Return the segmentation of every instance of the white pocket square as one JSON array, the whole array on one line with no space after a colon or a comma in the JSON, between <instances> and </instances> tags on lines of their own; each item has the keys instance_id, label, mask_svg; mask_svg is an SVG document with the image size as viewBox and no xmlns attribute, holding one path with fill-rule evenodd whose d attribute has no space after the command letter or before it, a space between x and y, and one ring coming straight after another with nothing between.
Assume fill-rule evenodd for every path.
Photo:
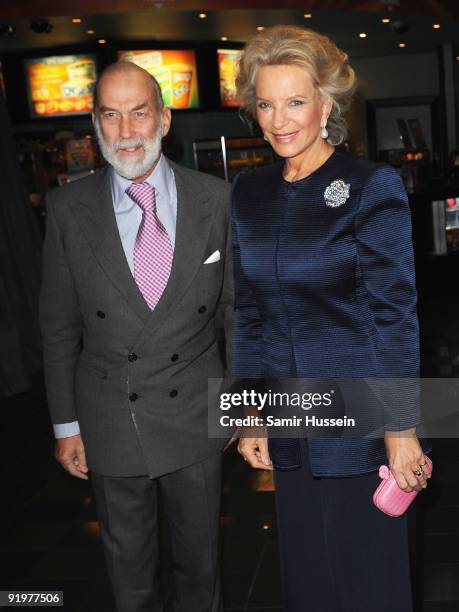
<instances>
[{"instance_id":1,"label":"white pocket square","mask_svg":"<svg viewBox=\"0 0 459 612\"><path fill-rule=\"evenodd\" d=\"M217 262L220 260L220 252L221 251L217 250L207 258L204 262L204 264L209 264Z\"/></svg>"}]
</instances>

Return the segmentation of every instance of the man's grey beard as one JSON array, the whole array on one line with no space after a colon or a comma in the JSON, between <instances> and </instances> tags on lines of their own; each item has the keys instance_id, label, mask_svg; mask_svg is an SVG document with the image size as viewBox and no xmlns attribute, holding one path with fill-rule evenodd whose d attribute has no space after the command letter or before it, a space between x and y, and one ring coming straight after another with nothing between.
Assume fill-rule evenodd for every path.
<instances>
[{"instance_id":1,"label":"man's grey beard","mask_svg":"<svg viewBox=\"0 0 459 612\"><path fill-rule=\"evenodd\" d=\"M163 129L162 118L154 137L149 139L140 136L133 138L116 141L110 144L105 141L100 125L99 119L95 117L94 126L99 146L103 156L108 163L112 166L117 173L127 179L132 180L144 176L153 166L159 157L161 152L161 144ZM119 150L136 147L142 146L144 150L144 155L140 158L131 158L126 155L126 159L120 159L117 154Z\"/></svg>"}]
</instances>

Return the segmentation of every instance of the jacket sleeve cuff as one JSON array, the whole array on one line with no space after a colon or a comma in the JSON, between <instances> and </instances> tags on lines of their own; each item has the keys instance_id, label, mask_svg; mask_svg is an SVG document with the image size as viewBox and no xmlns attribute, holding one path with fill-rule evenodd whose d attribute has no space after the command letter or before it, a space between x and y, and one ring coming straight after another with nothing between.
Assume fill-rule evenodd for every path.
<instances>
[{"instance_id":1,"label":"jacket sleeve cuff","mask_svg":"<svg viewBox=\"0 0 459 612\"><path fill-rule=\"evenodd\" d=\"M54 434L56 439L68 437L80 434L80 430L78 421L68 422L70 423L57 424L53 424Z\"/></svg>"}]
</instances>

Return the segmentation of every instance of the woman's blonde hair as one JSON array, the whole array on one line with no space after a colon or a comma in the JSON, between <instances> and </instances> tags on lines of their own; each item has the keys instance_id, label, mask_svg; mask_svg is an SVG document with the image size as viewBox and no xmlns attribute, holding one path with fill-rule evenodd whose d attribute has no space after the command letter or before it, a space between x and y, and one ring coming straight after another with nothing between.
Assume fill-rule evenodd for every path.
<instances>
[{"instance_id":1,"label":"woman's blonde hair","mask_svg":"<svg viewBox=\"0 0 459 612\"><path fill-rule=\"evenodd\" d=\"M348 62L348 55L342 51L327 37L308 29L292 26L280 25L263 30L248 42L242 53L239 65L239 71L236 81L238 99L252 116L256 117L256 101L255 80L258 67L269 65L295 65L305 69L322 98L332 100L332 108L328 119L327 128L329 133L328 142L334 145L342 143L347 135L347 127L343 114L349 108L355 88L356 77L354 71Z\"/></svg>"}]
</instances>

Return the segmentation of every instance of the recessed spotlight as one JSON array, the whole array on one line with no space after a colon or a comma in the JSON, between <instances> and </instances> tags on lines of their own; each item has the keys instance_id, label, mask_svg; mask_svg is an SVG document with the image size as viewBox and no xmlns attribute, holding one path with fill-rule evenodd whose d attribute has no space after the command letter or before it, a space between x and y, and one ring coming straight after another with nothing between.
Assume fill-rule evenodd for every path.
<instances>
[{"instance_id":1,"label":"recessed spotlight","mask_svg":"<svg viewBox=\"0 0 459 612\"><path fill-rule=\"evenodd\" d=\"M432 25L433 29L439 29L441 28L441 24L437 23L436 23Z\"/></svg>"},{"instance_id":2,"label":"recessed spotlight","mask_svg":"<svg viewBox=\"0 0 459 612\"><path fill-rule=\"evenodd\" d=\"M397 45L401 48L405 48L406 46L406 44L402 42Z\"/></svg>"},{"instance_id":3,"label":"recessed spotlight","mask_svg":"<svg viewBox=\"0 0 459 612\"><path fill-rule=\"evenodd\" d=\"M87 31L86 29L86 34L91 35L95 34L95 30L93 29L88 29Z\"/></svg>"},{"instance_id":4,"label":"recessed spotlight","mask_svg":"<svg viewBox=\"0 0 459 612\"><path fill-rule=\"evenodd\" d=\"M207 18L207 13L203 12L202 12L198 14L198 16L200 19L204 19Z\"/></svg>"},{"instance_id":5,"label":"recessed spotlight","mask_svg":"<svg viewBox=\"0 0 459 612\"><path fill-rule=\"evenodd\" d=\"M82 19L80 18L73 18L71 23L78 24L82 22Z\"/></svg>"},{"instance_id":6,"label":"recessed spotlight","mask_svg":"<svg viewBox=\"0 0 459 612\"><path fill-rule=\"evenodd\" d=\"M387 24L391 22L392 21L388 18L382 18L382 23Z\"/></svg>"},{"instance_id":7,"label":"recessed spotlight","mask_svg":"<svg viewBox=\"0 0 459 612\"><path fill-rule=\"evenodd\" d=\"M359 37L362 38L366 38L367 36L368 35L364 32L360 32L362 33L359 33Z\"/></svg>"},{"instance_id":8,"label":"recessed spotlight","mask_svg":"<svg viewBox=\"0 0 459 612\"><path fill-rule=\"evenodd\" d=\"M455 60L456 59L458 62L459 60L459 56L456 56Z\"/></svg>"},{"instance_id":9,"label":"recessed spotlight","mask_svg":"<svg viewBox=\"0 0 459 612\"><path fill-rule=\"evenodd\" d=\"M228 37L226 36L222 36L221 39L223 41L227 41L228 39Z\"/></svg>"},{"instance_id":10,"label":"recessed spotlight","mask_svg":"<svg viewBox=\"0 0 459 612\"><path fill-rule=\"evenodd\" d=\"M106 44L107 42L107 40L102 38L103 39L98 39L98 43L101 44Z\"/></svg>"},{"instance_id":11,"label":"recessed spotlight","mask_svg":"<svg viewBox=\"0 0 459 612\"><path fill-rule=\"evenodd\" d=\"M257 31L263 31L265 29L264 26L257 26Z\"/></svg>"},{"instance_id":12,"label":"recessed spotlight","mask_svg":"<svg viewBox=\"0 0 459 612\"><path fill-rule=\"evenodd\" d=\"M305 19L310 19L312 18L312 14L310 13L305 13L304 16Z\"/></svg>"}]
</instances>

